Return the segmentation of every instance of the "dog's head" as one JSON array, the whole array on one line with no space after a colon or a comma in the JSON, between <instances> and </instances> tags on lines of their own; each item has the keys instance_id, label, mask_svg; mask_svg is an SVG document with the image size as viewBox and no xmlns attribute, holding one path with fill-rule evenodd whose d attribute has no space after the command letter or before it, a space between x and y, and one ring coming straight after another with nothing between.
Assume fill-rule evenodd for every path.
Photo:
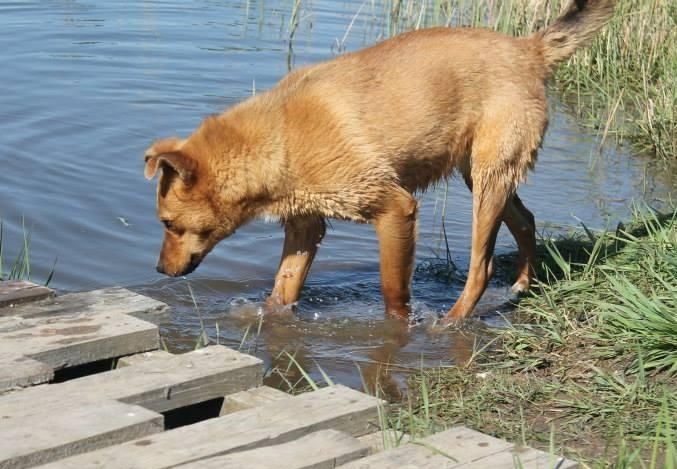
<instances>
[{"instance_id":1,"label":"dog's head","mask_svg":"<svg viewBox=\"0 0 677 469\"><path fill-rule=\"evenodd\" d=\"M158 272L173 276L181 276L191 273L220 240L233 233L238 224L237 210L233 207L224 207L217 194L218 190L211 182L212 178L206 165L204 155L199 155L199 149L190 145L188 141L174 138L156 141L145 153L145 177L150 180L159 172L157 191L157 214L164 227L164 238L157 266Z\"/></svg>"}]
</instances>

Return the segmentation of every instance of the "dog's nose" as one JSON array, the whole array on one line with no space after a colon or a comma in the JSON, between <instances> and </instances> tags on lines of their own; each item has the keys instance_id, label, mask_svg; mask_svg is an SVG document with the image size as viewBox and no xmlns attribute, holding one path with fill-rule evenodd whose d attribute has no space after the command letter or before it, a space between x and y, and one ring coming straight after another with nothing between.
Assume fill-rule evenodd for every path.
<instances>
[{"instance_id":1,"label":"dog's nose","mask_svg":"<svg viewBox=\"0 0 677 469\"><path fill-rule=\"evenodd\" d=\"M166 274L164 266L162 262L158 262L157 266L156 267L157 272L161 274Z\"/></svg>"}]
</instances>

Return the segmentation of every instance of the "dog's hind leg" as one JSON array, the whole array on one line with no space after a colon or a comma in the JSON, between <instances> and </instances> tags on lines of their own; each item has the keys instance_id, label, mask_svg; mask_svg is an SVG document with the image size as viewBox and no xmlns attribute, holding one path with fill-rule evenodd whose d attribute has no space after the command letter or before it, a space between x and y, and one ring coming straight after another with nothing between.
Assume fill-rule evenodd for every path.
<instances>
[{"instance_id":1,"label":"dog's hind leg","mask_svg":"<svg viewBox=\"0 0 677 469\"><path fill-rule=\"evenodd\" d=\"M517 194L514 194L507 204L505 210L503 219L516 241L518 249L517 278L511 289L515 293L519 293L527 291L530 285L531 280L534 276L533 265L536 253L535 223L533 214L524 206Z\"/></svg>"},{"instance_id":2,"label":"dog's hind leg","mask_svg":"<svg viewBox=\"0 0 677 469\"><path fill-rule=\"evenodd\" d=\"M406 318L410 311L410 285L413 272L416 237L418 203L414 197L403 189L397 189L393 194L389 194L383 210L374 222L379 241L380 257L381 286L385 304L386 313Z\"/></svg>"},{"instance_id":3,"label":"dog's hind leg","mask_svg":"<svg viewBox=\"0 0 677 469\"><path fill-rule=\"evenodd\" d=\"M527 291L534 276L533 265L535 258L536 247L535 230L535 222L533 214L524 205L516 193L508 200L503 216L503 220L511 233L516 242L518 249L517 274L517 278L512 287L513 293L519 293ZM469 174L464 174L463 176L467 186L472 193L473 185Z\"/></svg>"},{"instance_id":4,"label":"dog's hind leg","mask_svg":"<svg viewBox=\"0 0 677 469\"><path fill-rule=\"evenodd\" d=\"M472 173L473 197L472 245L468 277L463 291L457 301L448 313L447 318L451 320L463 319L470 314L485 290L493 272L492 258L498 231L508 202L514 194L514 185L507 175L477 171Z\"/></svg>"},{"instance_id":5,"label":"dog's hind leg","mask_svg":"<svg viewBox=\"0 0 677 469\"><path fill-rule=\"evenodd\" d=\"M274 305L288 305L297 301L313 260L326 231L325 221L320 217L309 216L294 218L286 221L284 225L285 231L285 237L283 251L279 268L275 280L275 285L268 302Z\"/></svg>"}]
</instances>

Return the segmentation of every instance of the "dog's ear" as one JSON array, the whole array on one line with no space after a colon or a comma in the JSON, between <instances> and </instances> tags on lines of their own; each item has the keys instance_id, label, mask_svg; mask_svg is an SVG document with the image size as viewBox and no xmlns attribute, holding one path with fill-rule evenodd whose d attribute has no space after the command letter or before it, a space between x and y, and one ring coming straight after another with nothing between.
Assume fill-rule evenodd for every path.
<instances>
[{"instance_id":1,"label":"dog's ear","mask_svg":"<svg viewBox=\"0 0 677 469\"><path fill-rule=\"evenodd\" d=\"M157 141L145 152L145 167L144 174L147 179L152 179L159 168L166 166L176 173L185 184L189 184L193 182L195 174L196 162L181 149L185 141L175 138L170 138Z\"/></svg>"}]
</instances>

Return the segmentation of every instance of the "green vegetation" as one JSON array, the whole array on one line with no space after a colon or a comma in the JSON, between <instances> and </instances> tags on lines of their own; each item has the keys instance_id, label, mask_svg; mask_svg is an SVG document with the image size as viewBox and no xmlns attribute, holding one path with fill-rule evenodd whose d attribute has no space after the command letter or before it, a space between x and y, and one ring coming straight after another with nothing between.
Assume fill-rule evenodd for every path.
<instances>
[{"instance_id":1,"label":"green vegetation","mask_svg":"<svg viewBox=\"0 0 677 469\"><path fill-rule=\"evenodd\" d=\"M6 257L5 246L4 229L2 221L0 219L0 280L9 280L26 279L30 278L29 246L30 242L30 236L24 228L24 233L23 242L18 255L14 261L7 267L4 261Z\"/></svg>"},{"instance_id":2,"label":"green vegetation","mask_svg":"<svg viewBox=\"0 0 677 469\"><path fill-rule=\"evenodd\" d=\"M544 449L552 449L596 467L675 467L677 460L677 314L677 212L667 217L644 213L631 228L596 236L589 232L586 238L547 243L544 248L549 252L541 269L542 283L533 295L522 300L517 307L510 327L496 333L471 362L455 367L423 371L411 381L410 401L402 407L397 424L407 423L404 429L417 433L460 424L513 441Z\"/></svg>"},{"instance_id":3,"label":"green vegetation","mask_svg":"<svg viewBox=\"0 0 677 469\"><path fill-rule=\"evenodd\" d=\"M27 228L23 225L23 236L19 251L9 264L7 260L7 244L2 220L0 220L0 281L5 280L31 280L30 250L30 233ZM54 275L54 265L46 278L44 285L49 285Z\"/></svg>"}]
</instances>

